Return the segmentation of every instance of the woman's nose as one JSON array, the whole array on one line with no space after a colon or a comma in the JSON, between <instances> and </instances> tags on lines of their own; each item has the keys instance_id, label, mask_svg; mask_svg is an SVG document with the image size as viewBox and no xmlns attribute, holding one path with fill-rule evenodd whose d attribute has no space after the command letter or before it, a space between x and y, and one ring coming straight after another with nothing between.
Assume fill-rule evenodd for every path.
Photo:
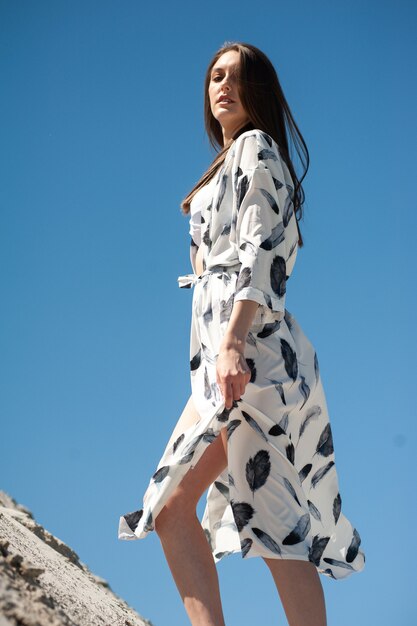
<instances>
[{"instance_id":1,"label":"woman's nose","mask_svg":"<svg viewBox=\"0 0 417 626\"><path fill-rule=\"evenodd\" d=\"M225 76L222 82L222 87L228 90L232 89L231 88L230 83L230 78L226 77Z\"/></svg>"}]
</instances>

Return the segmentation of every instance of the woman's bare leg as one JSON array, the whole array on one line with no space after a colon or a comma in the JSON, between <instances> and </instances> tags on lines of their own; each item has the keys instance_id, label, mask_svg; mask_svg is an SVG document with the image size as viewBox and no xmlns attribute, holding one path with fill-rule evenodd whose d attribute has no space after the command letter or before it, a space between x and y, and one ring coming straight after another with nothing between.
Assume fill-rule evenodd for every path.
<instances>
[{"instance_id":1,"label":"woman's bare leg","mask_svg":"<svg viewBox=\"0 0 417 626\"><path fill-rule=\"evenodd\" d=\"M200 418L200 417L194 406L192 396L190 396L187 402L181 415L178 420L167 444L167 446L172 444L176 440L179 435L192 425L196 423Z\"/></svg>"},{"instance_id":2,"label":"woman's bare leg","mask_svg":"<svg viewBox=\"0 0 417 626\"><path fill-rule=\"evenodd\" d=\"M314 564L307 561L263 558L272 573L288 622L289 626L327 626L324 595L318 572Z\"/></svg>"},{"instance_id":3,"label":"woman's bare leg","mask_svg":"<svg viewBox=\"0 0 417 626\"><path fill-rule=\"evenodd\" d=\"M155 520L155 529L159 537L170 569L184 604L185 609L193 626L225 626L221 602L217 570L209 544L196 513L196 506L201 496L207 488L219 475L227 465L227 446L226 429L223 427L219 436L209 445L196 465L189 470ZM170 442L200 418L190 398L171 437Z\"/></svg>"}]
</instances>

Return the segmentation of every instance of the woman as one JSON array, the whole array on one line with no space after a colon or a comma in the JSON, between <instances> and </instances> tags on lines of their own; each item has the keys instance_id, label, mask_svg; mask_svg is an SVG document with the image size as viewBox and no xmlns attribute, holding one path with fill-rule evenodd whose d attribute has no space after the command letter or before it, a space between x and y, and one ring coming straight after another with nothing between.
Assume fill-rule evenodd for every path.
<instances>
[{"instance_id":1,"label":"woman","mask_svg":"<svg viewBox=\"0 0 417 626\"><path fill-rule=\"evenodd\" d=\"M240 550L243 558L261 556L272 573L290 625L326 625L325 603L318 573L340 579L364 567L359 535L341 511L332 435L316 352L285 304L286 288L302 239L298 224L304 196L289 156L286 127L301 141L308 159L308 151L290 112L272 64L264 54L252 45L238 43L222 46L208 66L205 84L206 129L212 143L222 148L208 170L183 202L183 211L190 212L191 258L194 273L179 277L180 287L194 286L191 330L190 361L192 394L174 430L144 496L143 508L120 517L119 539L139 539L155 528L192 625L219 626L224 624L215 562L227 555ZM196 503L208 487L207 503L201 524L196 515Z\"/></svg>"}]
</instances>

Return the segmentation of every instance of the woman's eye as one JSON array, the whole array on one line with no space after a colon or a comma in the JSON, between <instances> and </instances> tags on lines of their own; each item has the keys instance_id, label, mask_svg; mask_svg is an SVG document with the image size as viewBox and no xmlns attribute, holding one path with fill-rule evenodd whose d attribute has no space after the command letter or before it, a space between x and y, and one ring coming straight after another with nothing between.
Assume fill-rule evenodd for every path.
<instances>
[{"instance_id":1,"label":"woman's eye","mask_svg":"<svg viewBox=\"0 0 417 626\"><path fill-rule=\"evenodd\" d=\"M215 76L214 76L212 80L215 82L217 82L223 78L219 75Z\"/></svg>"}]
</instances>

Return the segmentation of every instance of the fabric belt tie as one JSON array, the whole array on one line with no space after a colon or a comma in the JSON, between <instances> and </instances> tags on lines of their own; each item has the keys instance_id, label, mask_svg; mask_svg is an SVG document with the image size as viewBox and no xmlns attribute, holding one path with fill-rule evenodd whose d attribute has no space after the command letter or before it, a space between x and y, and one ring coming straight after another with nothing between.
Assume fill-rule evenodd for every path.
<instances>
[{"instance_id":1,"label":"fabric belt tie","mask_svg":"<svg viewBox=\"0 0 417 626\"><path fill-rule=\"evenodd\" d=\"M179 288L190 288L195 285L199 278L199 276L193 273L189 274L178 276L177 281L178 279L178 284Z\"/></svg>"},{"instance_id":2,"label":"fabric belt tie","mask_svg":"<svg viewBox=\"0 0 417 626\"><path fill-rule=\"evenodd\" d=\"M220 265L204 270L202 274L200 275L193 273L182 275L177 278L179 288L190 288L196 284L199 280L206 276L210 274L217 273L229 273L234 272L238 273L241 264L240 263L230 266Z\"/></svg>"}]
</instances>

